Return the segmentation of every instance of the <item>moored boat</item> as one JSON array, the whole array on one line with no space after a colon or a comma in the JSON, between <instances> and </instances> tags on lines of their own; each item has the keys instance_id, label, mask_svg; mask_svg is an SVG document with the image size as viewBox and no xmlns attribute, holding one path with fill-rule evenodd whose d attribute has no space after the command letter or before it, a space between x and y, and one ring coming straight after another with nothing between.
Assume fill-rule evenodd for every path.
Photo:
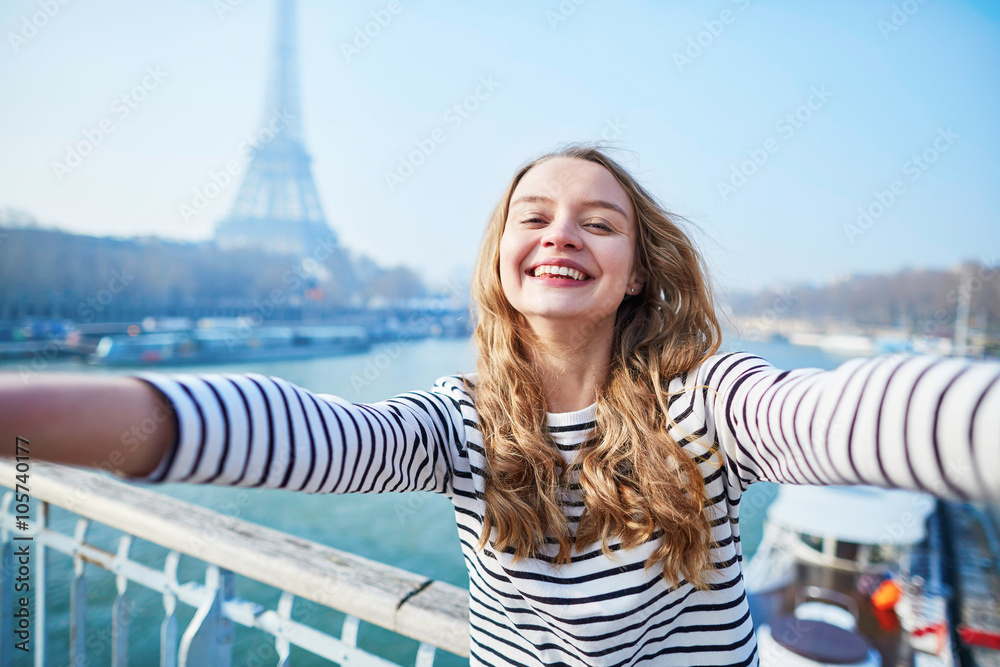
<instances>
[{"instance_id":1,"label":"moored boat","mask_svg":"<svg viewBox=\"0 0 1000 667\"><path fill-rule=\"evenodd\" d=\"M372 345L364 328L343 326L299 327L275 326L254 328L246 327L222 327L158 333L106 336L101 339L94 353L88 356L88 362L96 365L131 366L235 363L253 360L275 360L335 356L366 351Z\"/></svg>"},{"instance_id":2,"label":"moored boat","mask_svg":"<svg viewBox=\"0 0 1000 667\"><path fill-rule=\"evenodd\" d=\"M962 662L963 646L953 608L955 587L948 564L951 539L944 539L950 529L940 501L927 494L867 487L829 487L783 486L767 512L762 543L746 568L745 579L757 631L762 665L852 665L856 667L930 667L995 663ZM1000 611L991 611L994 621Z\"/></svg>"}]
</instances>

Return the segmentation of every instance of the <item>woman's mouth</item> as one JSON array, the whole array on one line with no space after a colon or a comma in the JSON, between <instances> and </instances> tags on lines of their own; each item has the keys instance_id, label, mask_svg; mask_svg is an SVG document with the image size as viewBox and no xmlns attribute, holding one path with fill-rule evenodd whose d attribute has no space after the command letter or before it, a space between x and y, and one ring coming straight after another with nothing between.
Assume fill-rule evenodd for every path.
<instances>
[{"instance_id":1,"label":"woman's mouth","mask_svg":"<svg viewBox=\"0 0 1000 667\"><path fill-rule=\"evenodd\" d=\"M582 271L569 267L565 266L545 265L543 264L525 273L534 277L541 277L559 279L571 281L582 282L588 280L590 277Z\"/></svg>"}]
</instances>

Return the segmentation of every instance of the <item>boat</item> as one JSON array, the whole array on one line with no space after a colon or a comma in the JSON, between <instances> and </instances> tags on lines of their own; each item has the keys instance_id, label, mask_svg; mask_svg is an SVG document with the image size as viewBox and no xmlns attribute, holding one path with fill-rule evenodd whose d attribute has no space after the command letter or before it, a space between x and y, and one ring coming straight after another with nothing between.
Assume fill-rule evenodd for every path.
<instances>
[{"instance_id":1,"label":"boat","mask_svg":"<svg viewBox=\"0 0 1000 667\"><path fill-rule=\"evenodd\" d=\"M995 546L982 535L996 541L995 525L982 513L975 515L992 529L974 529L953 519L971 512L967 507L915 492L864 487L782 486L767 512L761 544L745 569L745 580L757 633L762 666L850 665L854 667L905 667L1000 666L1000 614L1000 573L997 559L981 567ZM987 555L974 577L955 577L952 548L967 553L978 548ZM992 569L996 577L986 583L981 571ZM983 658L974 661L968 657L978 652ZM955 606L962 599L968 609Z\"/></svg>"},{"instance_id":2,"label":"boat","mask_svg":"<svg viewBox=\"0 0 1000 667\"><path fill-rule=\"evenodd\" d=\"M303 327L273 326L256 328L244 327L220 327L133 335L115 335L102 337L94 352L87 357L88 363L105 366L134 366L235 363L248 361L297 359L336 356L367 351L372 344L364 328L352 326L317 326Z\"/></svg>"}]
</instances>

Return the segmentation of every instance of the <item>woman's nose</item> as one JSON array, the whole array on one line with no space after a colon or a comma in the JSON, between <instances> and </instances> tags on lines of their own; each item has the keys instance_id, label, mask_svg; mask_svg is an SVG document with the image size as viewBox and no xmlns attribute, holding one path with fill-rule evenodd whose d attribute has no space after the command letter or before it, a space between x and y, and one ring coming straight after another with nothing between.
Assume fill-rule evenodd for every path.
<instances>
[{"instance_id":1,"label":"woman's nose","mask_svg":"<svg viewBox=\"0 0 1000 667\"><path fill-rule=\"evenodd\" d=\"M545 247L581 249L581 242L579 231L574 223L568 219L556 218L546 228L542 241Z\"/></svg>"}]
</instances>

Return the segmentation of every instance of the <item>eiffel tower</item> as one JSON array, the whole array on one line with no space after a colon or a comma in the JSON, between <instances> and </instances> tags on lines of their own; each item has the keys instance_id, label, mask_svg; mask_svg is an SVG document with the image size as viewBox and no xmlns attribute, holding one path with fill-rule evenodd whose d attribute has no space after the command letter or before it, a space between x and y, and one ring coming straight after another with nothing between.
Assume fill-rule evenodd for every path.
<instances>
[{"instance_id":1,"label":"eiffel tower","mask_svg":"<svg viewBox=\"0 0 1000 667\"><path fill-rule=\"evenodd\" d=\"M328 225L320 204L311 170L311 158L304 147L298 80L295 11L295 0L278 0L275 44L263 121L257 137L259 141L234 204L228 216L218 224L215 236L216 245L221 248L258 248L278 253L306 256L321 242L327 247L336 241L335 233Z\"/></svg>"}]
</instances>

